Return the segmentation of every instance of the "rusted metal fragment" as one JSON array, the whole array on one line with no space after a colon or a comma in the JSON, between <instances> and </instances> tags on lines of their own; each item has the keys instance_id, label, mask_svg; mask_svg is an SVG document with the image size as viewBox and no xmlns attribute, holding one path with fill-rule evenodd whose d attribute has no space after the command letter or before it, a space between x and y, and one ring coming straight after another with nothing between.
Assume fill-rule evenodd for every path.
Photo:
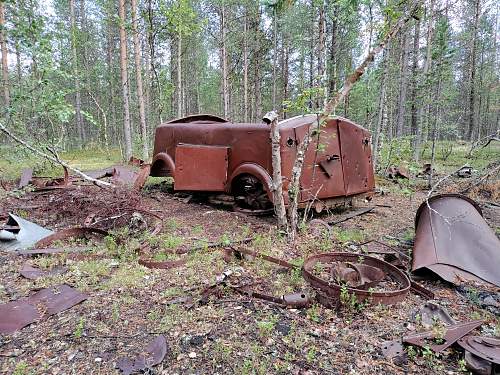
<instances>
[{"instance_id":1,"label":"rusted metal fragment","mask_svg":"<svg viewBox=\"0 0 500 375\"><path fill-rule=\"evenodd\" d=\"M0 305L0 333L5 334L10 334L44 317L56 314L72 307L88 298L86 295L67 285L63 284L54 287L43 289L26 298Z\"/></svg>"},{"instance_id":2,"label":"rusted metal fragment","mask_svg":"<svg viewBox=\"0 0 500 375\"><path fill-rule=\"evenodd\" d=\"M387 173L386 174L388 178L393 179L401 178L405 179L409 179L409 174L407 169L401 166L397 167L398 166L391 166L391 167L387 169Z\"/></svg>"},{"instance_id":3,"label":"rusted metal fragment","mask_svg":"<svg viewBox=\"0 0 500 375\"><path fill-rule=\"evenodd\" d=\"M381 344L381 349L382 355L388 359L392 360L398 365L403 364L406 360L406 354L403 347L401 340L394 340L392 341L386 341Z\"/></svg>"},{"instance_id":4,"label":"rusted metal fragment","mask_svg":"<svg viewBox=\"0 0 500 375\"><path fill-rule=\"evenodd\" d=\"M26 187L31 182L33 175L33 169L31 168L26 168L28 169L23 169L21 175L20 180L18 186L19 189Z\"/></svg>"},{"instance_id":5,"label":"rusted metal fragment","mask_svg":"<svg viewBox=\"0 0 500 375\"><path fill-rule=\"evenodd\" d=\"M140 167L144 164L145 164L144 160L137 158L133 156L131 156L128 162L128 164L133 166Z\"/></svg>"},{"instance_id":6,"label":"rusted metal fragment","mask_svg":"<svg viewBox=\"0 0 500 375\"><path fill-rule=\"evenodd\" d=\"M0 305L0 334L11 334L20 329L34 322L41 317L36 307L25 300L15 301Z\"/></svg>"},{"instance_id":7,"label":"rusted metal fragment","mask_svg":"<svg viewBox=\"0 0 500 375\"><path fill-rule=\"evenodd\" d=\"M64 173L64 178L36 177L32 177L31 182L35 187L35 191L39 192L44 191L60 189L65 189L71 186L72 181L69 174L68 169L63 165Z\"/></svg>"},{"instance_id":8,"label":"rusted metal fragment","mask_svg":"<svg viewBox=\"0 0 500 375\"><path fill-rule=\"evenodd\" d=\"M141 190L144 186L146 182L146 181L150 174L151 166L150 164L146 164L141 167L141 168L137 175L135 182L134 180L133 188L136 190Z\"/></svg>"},{"instance_id":9,"label":"rusted metal fragment","mask_svg":"<svg viewBox=\"0 0 500 375\"><path fill-rule=\"evenodd\" d=\"M21 250L17 252L20 255L30 256L41 255L45 255L65 253L74 253L83 252L87 250L87 248L85 247L63 247L65 248L58 247L54 247L52 248L40 248Z\"/></svg>"},{"instance_id":10,"label":"rusted metal fragment","mask_svg":"<svg viewBox=\"0 0 500 375\"><path fill-rule=\"evenodd\" d=\"M63 274L68 269L64 267L57 267L52 269L48 271L42 270L38 267L34 267L28 263L24 263L20 271L19 270L20 275L28 279L33 280L43 277Z\"/></svg>"},{"instance_id":11,"label":"rusted metal fragment","mask_svg":"<svg viewBox=\"0 0 500 375\"><path fill-rule=\"evenodd\" d=\"M38 241L54 233L53 232L38 225L13 214L9 214L6 224L0 232L0 249L8 251L17 251L27 249Z\"/></svg>"},{"instance_id":12,"label":"rusted metal fragment","mask_svg":"<svg viewBox=\"0 0 500 375\"><path fill-rule=\"evenodd\" d=\"M435 294L430 290L412 280L411 281L411 291L420 296L429 300L435 299Z\"/></svg>"},{"instance_id":13,"label":"rusted metal fragment","mask_svg":"<svg viewBox=\"0 0 500 375\"><path fill-rule=\"evenodd\" d=\"M304 293L293 293L291 294L283 295L281 299L282 299L283 303L288 307L295 308L306 308L310 306L312 302L311 299L308 294Z\"/></svg>"},{"instance_id":14,"label":"rusted metal fragment","mask_svg":"<svg viewBox=\"0 0 500 375\"><path fill-rule=\"evenodd\" d=\"M185 265L187 261L187 259L181 259L173 261L157 261L149 260L142 258L138 259L138 263L148 268L153 269L170 269L179 267Z\"/></svg>"},{"instance_id":15,"label":"rusted metal fragment","mask_svg":"<svg viewBox=\"0 0 500 375\"><path fill-rule=\"evenodd\" d=\"M121 357L117 359L116 368L120 369L123 374L127 375L141 372L144 370L149 369L162 362L167 352L167 344L165 336L160 335L151 342L143 352L145 354L139 354L134 360L127 357Z\"/></svg>"},{"instance_id":16,"label":"rusted metal fragment","mask_svg":"<svg viewBox=\"0 0 500 375\"><path fill-rule=\"evenodd\" d=\"M390 279L398 284L398 290L378 291L369 291L348 287L347 290L350 294L354 294L359 302L367 301L374 304L393 304L401 302L406 296L410 289L410 281L404 273L389 263L373 257L349 253L325 253L312 256L306 259L302 268L303 277L318 291L320 302L324 303L330 307L337 305L340 300L340 295L343 288L340 284L333 283L314 275L314 269L317 264L330 265L336 262L342 262L361 263L373 267L378 268L386 274Z\"/></svg>"},{"instance_id":17,"label":"rusted metal fragment","mask_svg":"<svg viewBox=\"0 0 500 375\"><path fill-rule=\"evenodd\" d=\"M493 363L500 364L500 340L488 337L474 336L468 336L460 339L458 343L460 346L474 355Z\"/></svg>"},{"instance_id":18,"label":"rusted metal fragment","mask_svg":"<svg viewBox=\"0 0 500 375\"><path fill-rule=\"evenodd\" d=\"M479 375L496 375L500 372L500 368L493 370L495 365L491 362L484 359L473 354L466 350L465 349L464 356L465 363L467 369L473 373Z\"/></svg>"},{"instance_id":19,"label":"rusted metal fragment","mask_svg":"<svg viewBox=\"0 0 500 375\"><path fill-rule=\"evenodd\" d=\"M329 221L328 222L329 225L335 225L344 222L353 218L356 217L366 214L374 210L375 206L371 207L369 207L361 208L345 215L338 219L333 220Z\"/></svg>"},{"instance_id":20,"label":"rusted metal fragment","mask_svg":"<svg viewBox=\"0 0 500 375\"><path fill-rule=\"evenodd\" d=\"M418 310L417 314L420 316L420 320L422 324L427 328L429 328L438 321L446 325L452 325L456 323L451 317L447 311L442 307L432 302L428 302Z\"/></svg>"},{"instance_id":21,"label":"rusted metal fragment","mask_svg":"<svg viewBox=\"0 0 500 375\"><path fill-rule=\"evenodd\" d=\"M478 281L485 281L500 286L500 274L497 269L500 262L500 241L492 230L483 219L481 210L475 202L467 197L456 194L444 194L435 196L422 203L417 212L415 221L416 233L413 255L412 271L417 271L425 268L430 270L449 282L459 284L461 280Z\"/></svg>"},{"instance_id":22,"label":"rusted metal fragment","mask_svg":"<svg viewBox=\"0 0 500 375\"><path fill-rule=\"evenodd\" d=\"M332 277L339 283L345 283L351 287L365 290L376 285L386 277L386 274L379 268L357 263L346 262L346 263L339 262L332 265Z\"/></svg>"},{"instance_id":23,"label":"rusted metal fragment","mask_svg":"<svg viewBox=\"0 0 500 375\"><path fill-rule=\"evenodd\" d=\"M476 320L474 321L454 324L446 327L446 331L443 337L437 338L435 332L429 331L410 335L403 337L403 342L409 344L421 347L425 347L427 346L436 353L440 352L446 349L478 327L485 322L481 320Z\"/></svg>"},{"instance_id":24,"label":"rusted metal fragment","mask_svg":"<svg viewBox=\"0 0 500 375\"><path fill-rule=\"evenodd\" d=\"M74 227L72 228L64 229L56 232L40 240L34 244L34 248L43 248L51 245L56 241L64 240L70 238L81 238L92 234L96 234L102 236L106 236L110 234L106 231L101 229L89 227Z\"/></svg>"}]
</instances>

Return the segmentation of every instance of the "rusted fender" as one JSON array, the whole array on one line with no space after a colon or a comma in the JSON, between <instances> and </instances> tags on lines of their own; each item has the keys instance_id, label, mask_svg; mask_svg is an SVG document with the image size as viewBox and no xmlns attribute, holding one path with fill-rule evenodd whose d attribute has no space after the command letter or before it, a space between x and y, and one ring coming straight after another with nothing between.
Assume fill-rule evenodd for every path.
<instances>
[{"instance_id":1,"label":"rusted fender","mask_svg":"<svg viewBox=\"0 0 500 375\"><path fill-rule=\"evenodd\" d=\"M412 271L417 271L425 268L430 270L449 282L459 284L462 280L477 281L486 281L500 287L500 273L497 268L500 263L500 241L484 219L480 208L477 203L465 196L454 194L437 195L422 203L417 212L415 222L416 234L413 254Z\"/></svg>"},{"instance_id":2,"label":"rusted fender","mask_svg":"<svg viewBox=\"0 0 500 375\"><path fill-rule=\"evenodd\" d=\"M268 172L264 168L257 164L253 163L244 163L236 167L227 182L225 191L230 192L232 183L235 178L242 174L248 174L252 175L260 180L266 191L267 195L271 202L273 201L272 184L272 179Z\"/></svg>"}]
</instances>

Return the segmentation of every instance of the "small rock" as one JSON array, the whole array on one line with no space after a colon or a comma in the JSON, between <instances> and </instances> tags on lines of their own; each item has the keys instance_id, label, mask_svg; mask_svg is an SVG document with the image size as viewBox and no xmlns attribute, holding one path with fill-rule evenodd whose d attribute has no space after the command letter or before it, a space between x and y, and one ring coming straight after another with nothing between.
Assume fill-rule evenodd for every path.
<instances>
[{"instance_id":1,"label":"small rock","mask_svg":"<svg viewBox=\"0 0 500 375\"><path fill-rule=\"evenodd\" d=\"M95 362L102 362L102 358L100 357L96 357L95 360Z\"/></svg>"},{"instance_id":2,"label":"small rock","mask_svg":"<svg viewBox=\"0 0 500 375\"><path fill-rule=\"evenodd\" d=\"M196 352L190 352L188 356L190 357L188 358L192 358L192 359L197 357L197 356Z\"/></svg>"}]
</instances>

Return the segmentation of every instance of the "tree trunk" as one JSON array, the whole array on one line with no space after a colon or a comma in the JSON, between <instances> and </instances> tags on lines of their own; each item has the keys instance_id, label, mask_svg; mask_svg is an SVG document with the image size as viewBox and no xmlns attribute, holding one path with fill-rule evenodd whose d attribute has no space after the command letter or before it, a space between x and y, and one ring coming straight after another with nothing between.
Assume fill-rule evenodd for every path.
<instances>
[{"instance_id":1,"label":"tree trunk","mask_svg":"<svg viewBox=\"0 0 500 375\"><path fill-rule=\"evenodd\" d=\"M125 27L126 18L125 15L125 0L119 0L119 9L120 25L119 29L120 41L120 65L122 89L123 103L124 115L123 120L123 124L125 147L125 157L127 161L132 157L132 140L130 120L129 97L128 75L127 62L127 39Z\"/></svg>"},{"instance_id":2,"label":"tree trunk","mask_svg":"<svg viewBox=\"0 0 500 375\"><path fill-rule=\"evenodd\" d=\"M222 39L221 44L221 51L222 73L222 90L223 108L224 118L228 118L229 114L229 88L228 69L226 39L226 11L225 6L221 6L221 35Z\"/></svg>"},{"instance_id":3,"label":"tree trunk","mask_svg":"<svg viewBox=\"0 0 500 375\"><path fill-rule=\"evenodd\" d=\"M10 92L9 88L8 67L8 58L7 43L6 36L4 32L5 22L5 11L4 2L0 0L0 48L2 55L1 61L2 65L2 81L4 101L5 107L10 107Z\"/></svg>"},{"instance_id":4,"label":"tree trunk","mask_svg":"<svg viewBox=\"0 0 500 375\"><path fill-rule=\"evenodd\" d=\"M277 105L276 101L277 85L277 76L276 71L277 73L278 54L277 31L277 13L276 4L273 7L273 64L272 79L273 83L272 90L272 106L273 110L276 110L276 105Z\"/></svg>"},{"instance_id":5,"label":"tree trunk","mask_svg":"<svg viewBox=\"0 0 500 375\"><path fill-rule=\"evenodd\" d=\"M415 28L413 44L412 68L411 89L411 128L412 140L413 148L415 149L418 123L417 120L417 96L418 90L417 86L418 78L418 68L419 50L420 28L420 19L415 19Z\"/></svg>"},{"instance_id":6,"label":"tree trunk","mask_svg":"<svg viewBox=\"0 0 500 375\"><path fill-rule=\"evenodd\" d=\"M71 34L71 41L73 69L75 89L75 111L76 127L80 142L84 143L83 122L81 111L81 97L78 64L77 52L76 45L76 35L75 12L75 4L74 0L70 0L70 12Z\"/></svg>"},{"instance_id":7,"label":"tree trunk","mask_svg":"<svg viewBox=\"0 0 500 375\"><path fill-rule=\"evenodd\" d=\"M476 76L476 61L477 39L478 28L479 24L480 8L480 0L476 0L475 5L474 21L472 33L471 49L470 58L470 76L469 83L470 87L469 92L469 105L468 112L469 116L468 123L467 139L470 141L472 138L473 133L476 127L476 116L475 112L476 102L475 82Z\"/></svg>"},{"instance_id":8,"label":"tree trunk","mask_svg":"<svg viewBox=\"0 0 500 375\"><path fill-rule=\"evenodd\" d=\"M401 33L402 39L402 54L400 70L400 82L398 104L397 114L396 133L396 137L402 137L404 129L404 124L406 109L406 101L408 81L408 64L409 42L409 38L407 34L407 30L405 30Z\"/></svg>"},{"instance_id":9,"label":"tree trunk","mask_svg":"<svg viewBox=\"0 0 500 375\"><path fill-rule=\"evenodd\" d=\"M138 35L137 6L137 0L131 0L132 25L133 33L134 54L136 73L137 94L138 100L140 123L143 157L144 160L148 160L149 156L147 131L145 109L143 90L142 73L142 67L141 48Z\"/></svg>"},{"instance_id":10,"label":"tree trunk","mask_svg":"<svg viewBox=\"0 0 500 375\"><path fill-rule=\"evenodd\" d=\"M415 139L414 158L417 163L420 158L420 147L422 139L424 120L424 111L428 106L429 99L427 98L425 94L429 86L428 82L430 69L432 60L432 46L433 34L434 0L430 0L429 19L426 40L426 55L423 68L422 77L424 82L420 90L421 95L423 96L423 100L418 107L417 116L419 124L417 126L417 131Z\"/></svg>"},{"instance_id":11,"label":"tree trunk","mask_svg":"<svg viewBox=\"0 0 500 375\"><path fill-rule=\"evenodd\" d=\"M330 65L328 91L328 96L332 96L337 90L337 86L336 82L337 78L336 76L337 72L337 31L338 27L337 12L338 12L337 5L334 5L332 20L331 40L330 45Z\"/></svg>"},{"instance_id":12,"label":"tree trunk","mask_svg":"<svg viewBox=\"0 0 500 375\"><path fill-rule=\"evenodd\" d=\"M326 23L325 8L326 6L324 2L319 8L318 27L318 51L317 62L318 88L325 87L326 90L326 81L325 77L326 69L325 59L326 43ZM327 91L323 91L323 101L321 101L321 97L318 97L318 107L326 105L327 99Z\"/></svg>"},{"instance_id":13,"label":"tree trunk","mask_svg":"<svg viewBox=\"0 0 500 375\"><path fill-rule=\"evenodd\" d=\"M383 129L385 128L387 120L387 111L386 88L388 75L389 61L388 62L390 44L388 44L387 49L384 51L382 63L383 64L381 81L380 86L380 90L378 108L378 118L373 137L372 148L372 155L373 165L376 170L378 163L378 158L380 141L380 137Z\"/></svg>"},{"instance_id":14,"label":"tree trunk","mask_svg":"<svg viewBox=\"0 0 500 375\"><path fill-rule=\"evenodd\" d=\"M179 118L183 116L182 111L182 88L183 90L182 81L182 36L179 32L178 38L177 55L177 117Z\"/></svg>"},{"instance_id":15,"label":"tree trunk","mask_svg":"<svg viewBox=\"0 0 500 375\"><path fill-rule=\"evenodd\" d=\"M243 116L244 122L248 122L248 36L247 34L248 30L247 9L245 8L244 24L243 47L243 92L244 90L243 97L243 111L244 115Z\"/></svg>"}]
</instances>

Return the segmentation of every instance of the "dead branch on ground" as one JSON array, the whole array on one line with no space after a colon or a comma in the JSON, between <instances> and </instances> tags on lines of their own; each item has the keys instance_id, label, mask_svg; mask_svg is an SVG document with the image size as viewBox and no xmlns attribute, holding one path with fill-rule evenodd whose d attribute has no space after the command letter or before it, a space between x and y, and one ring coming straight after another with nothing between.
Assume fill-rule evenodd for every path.
<instances>
[{"instance_id":1,"label":"dead branch on ground","mask_svg":"<svg viewBox=\"0 0 500 375\"><path fill-rule=\"evenodd\" d=\"M0 122L0 130L17 143L24 147L28 149L38 156L46 159L51 162L55 164L60 165L75 173L83 179L93 183L100 187L114 187L114 185L106 182L95 179L87 175L78 169L72 167L67 163L59 158L59 157L55 151L49 148L48 149L52 156L45 153L35 148L23 140L19 138L15 135L9 130Z\"/></svg>"}]
</instances>

